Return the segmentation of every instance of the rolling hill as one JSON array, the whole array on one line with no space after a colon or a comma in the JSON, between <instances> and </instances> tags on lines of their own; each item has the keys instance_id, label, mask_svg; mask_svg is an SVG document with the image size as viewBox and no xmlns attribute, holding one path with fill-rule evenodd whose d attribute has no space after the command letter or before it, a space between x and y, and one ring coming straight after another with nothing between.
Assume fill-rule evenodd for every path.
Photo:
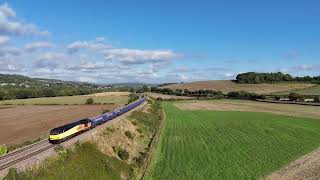
<instances>
[{"instance_id":1,"label":"rolling hill","mask_svg":"<svg viewBox=\"0 0 320 180\"><path fill-rule=\"evenodd\" d=\"M309 88L315 86L315 84L305 83L292 83L294 82L286 83L264 84L241 84L228 80L212 80L208 81L200 81L187 83L173 84L165 86L162 87L165 88L169 88L174 90L177 89L200 90L201 89L212 90L221 91L225 93L233 91L244 91L261 94L269 94L278 92L282 92L293 91Z\"/></svg>"}]
</instances>

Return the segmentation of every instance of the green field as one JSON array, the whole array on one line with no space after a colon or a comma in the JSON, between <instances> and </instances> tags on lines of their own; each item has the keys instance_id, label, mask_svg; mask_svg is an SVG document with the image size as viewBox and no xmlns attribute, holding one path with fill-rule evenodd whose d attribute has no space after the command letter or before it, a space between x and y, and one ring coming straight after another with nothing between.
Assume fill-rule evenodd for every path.
<instances>
[{"instance_id":1,"label":"green field","mask_svg":"<svg viewBox=\"0 0 320 180\"><path fill-rule=\"evenodd\" d=\"M86 100L87 99L91 97L92 98L93 98L95 103L103 103L124 104L128 102L128 97L126 96L97 96L99 97L91 96L64 96L62 97L52 97L42 98L22 99L8 100L0 101L0 105L56 105L85 104Z\"/></svg>"},{"instance_id":2,"label":"green field","mask_svg":"<svg viewBox=\"0 0 320 180\"><path fill-rule=\"evenodd\" d=\"M277 95L285 95L291 93L289 92L293 92L304 95L320 95L320 85L316 85L316 86L309 87L304 89L291 91L276 93L274 94Z\"/></svg>"},{"instance_id":3,"label":"green field","mask_svg":"<svg viewBox=\"0 0 320 180\"><path fill-rule=\"evenodd\" d=\"M315 86L308 88L300 90L294 91L295 92L300 94L309 95L320 95L320 85L316 85L318 86Z\"/></svg>"},{"instance_id":4,"label":"green field","mask_svg":"<svg viewBox=\"0 0 320 180\"><path fill-rule=\"evenodd\" d=\"M236 179L258 179L286 165L290 162L315 149L320 146L320 120L304 118L284 116L266 113L250 112L221 112L217 111L185 110L180 110L171 103L166 102L162 104L166 113L166 118L165 122L158 146L155 153L149 170L144 179Z\"/></svg>"}]
</instances>

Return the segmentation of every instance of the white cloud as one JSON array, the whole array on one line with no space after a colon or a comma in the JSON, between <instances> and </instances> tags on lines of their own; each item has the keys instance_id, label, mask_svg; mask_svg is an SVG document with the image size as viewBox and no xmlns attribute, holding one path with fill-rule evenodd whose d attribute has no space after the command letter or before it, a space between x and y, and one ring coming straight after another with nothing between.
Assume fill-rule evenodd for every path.
<instances>
[{"instance_id":1,"label":"white cloud","mask_svg":"<svg viewBox=\"0 0 320 180\"><path fill-rule=\"evenodd\" d=\"M19 64L17 64L14 60L10 59L0 59L0 70L3 71L17 71L22 69L23 67L23 65Z\"/></svg>"},{"instance_id":2,"label":"white cloud","mask_svg":"<svg viewBox=\"0 0 320 180\"><path fill-rule=\"evenodd\" d=\"M10 37L6 36L1 36L0 34L0 45L3 45L8 43L10 39Z\"/></svg>"},{"instance_id":3,"label":"white cloud","mask_svg":"<svg viewBox=\"0 0 320 180\"><path fill-rule=\"evenodd\" d=\"M12 35L16 36L29 35L48 35L48 31L45 31L39 30L39 28L33 24L24 22L18 19L14 10L5 3L5 4L0 5L0 34L5 35Z\"/></svg>"},{"instance_id":4,"label":"white cloud","mask_svg":"<svg viewBox=\"0 0 320 180\"><path fill-rule=\"evenodd\" d=\"M60 60L65 58L66 56L65 54L56 52L47 52L45 53L40 55L37 59L38 60Z\"/></svg>"},{"instance_id":5,"label":"white cloud","mask_svg":"<svg viewBox=\"0 0 320 180\"><path fill-rule=\"evenodd\" d=\"M16 15L15 11L9 7L7 3L2 4L4 5L0 5L0 18L3 18L1 19L11 17L15 17Z\"/></svg>"},{"instance_id":6,"label":"white cloud","mask_svg":"<svg viewBox=\"0 0 320 180\"><path fill-rule=\"evenodd\" d=\"M17 56L21 54L22 53L20 49L16 47L10 46L3 46L5 47L0 47L0 55L1 57L6 56L11 56L9 55Z\"/></svg>"},{"instance_id":7,"label":"white cloud","mask_svg":"<svg viewBox=\"0 0 320 180\"><path fill-rule=\"evenodd\" d=\"M108 44L101 42L102 38L100 37L97 38L98 41L76 41L67 45L67 49L69 53L74 53L82 49L87 49L96 51L100 51L102 50L111 48L112 46Z\"/></svg>"},{"instance_id":8,"label":"white cloud","mask_svg":"<svg viewBox=\"0 0 320 180\"><path fill-rule=\"evenodd\" d=\"M74 65L68 66L67 69L70 70L82 70L86 71L93 70L103 69L107 67L104 64L100 63L89 62L85 62L85 63Z\"/></svg>"},{"instance_id":9,"label":"white cloud","mask_svg":"<svg viewBox=\"0 0 320 180\"><path fill-rule=\"evenodd\" d=\"M34 51L38 49L49 48L51 48L55 46L53 43L44 41L36 41L38 42L34 42L26 44L24 48L27 51Z\"/></svg>"},{"instance_id":10,"label":"white cloud","mask_svg":"<svg viewBox=\"0 0 320 180\"><path fill-rule=\"evenodd\" d=\"M105 40L105 38L103 37L96 37L95 41L96 40L98 42L104 42Z\"/></svg>"},{"instance_id":11,"label":"white cloud","mask_svg":"<svg viewBox=\"0 0 320 180\"><path fill-rule=\"evenodd\" d=\"M83 82L88 82L95 83L98 81L94 78L88 77L78 77L77 80Z\"/></svg>"},{"instance_id":12,"label":"white cloud","mask_svg":"<svg viewBox=\"0 0 320 180\"><path fill-rule=\"evenodd\" d=\"M144 64L150 62L150 63L154 63L173 59L180 57L182 55L180 55L176 53L171 50L150 50L130 49L120 48L118 49L110 49L103 51L104 57L107 60L118 60L124 64Z\"/></svg>"},{"instance_id":13,"label":"white cloud","mask_svg":"<svg viewBox=\"0 0 320 180\"><path fill-rule=\"evenodd\" d=\"M293 73L308 72L306 71L311 72L320 72L320 64L306 65L308 64L304 64L300 65L297 65L289 67L282 68L278 71L285 73Z\"/></svg>"},{"instance_id":14,"label":"white cloud","mask_svg":"<svg viewBox=\"0 0 320 180\"><path fill-rule=\"evenodd\" d=\"M65 59L66 58L65 54L61 53L53 52L46 52L48 53L41 54L36 60L33 65L34 68L40 68L45 69L54 70L60 67L63 62L61 60Z\"/></svg>"}]
</instances>

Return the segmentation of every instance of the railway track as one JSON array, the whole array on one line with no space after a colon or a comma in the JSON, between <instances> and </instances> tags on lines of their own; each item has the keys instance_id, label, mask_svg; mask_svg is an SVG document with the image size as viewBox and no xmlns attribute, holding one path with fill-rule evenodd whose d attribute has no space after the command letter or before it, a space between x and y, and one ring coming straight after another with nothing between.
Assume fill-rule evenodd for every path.
<instances>
[{"instance_id":1,"label":"railway track","mask_svg":"<svg viewBox=\"0 0 320 180\"><path fill-rule=\"evenodd\" d=\"M38 154L54 147L55 146L47 141L49 140L43 140L36 143L29 145L0 157L0 171L12 166L22 161L32 157Z\"/></svg>"},{"instance_id":2,"label":"railway track","mask_svg":"<svg viewBox=\"0 0 320 180\"><path fill-rule=\"evenodd\" d=\"M52 144L46 139L21 148L11 152L2 156L0 156L0 171L4 170L17 164L23 161L39 154L56 146L55 144ZM123 113L122 115L119 116L123 116Z\"/></svg>"}]
</instances>

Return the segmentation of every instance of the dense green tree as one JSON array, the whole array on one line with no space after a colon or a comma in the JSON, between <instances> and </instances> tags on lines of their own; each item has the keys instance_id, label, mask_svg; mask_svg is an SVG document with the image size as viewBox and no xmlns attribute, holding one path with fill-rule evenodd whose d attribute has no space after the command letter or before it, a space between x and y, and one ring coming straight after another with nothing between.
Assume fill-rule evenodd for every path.
<instances>
[{"instance_id":1,"label":"dense green tree","mask_svg":"<svg viewBox=\"0 0 320 180\"><path fill-rule=\"evenodd\" d=\"M93 98L88 98L87 100L86 98L86 103L84 104L92 105L90 104L94 104L94 102Z\"/></svg>"},{"instance_id":2,"label":"dense green tree","mask_svg":"<svg viewBox=\"0 0 320 180\"><path fill-rule=\"evenodd\" d=\"M288 97L290 99L288 100L295 101L299 101L297 100L301 101L304 101L305 97L302 95L292 92L291 92Z\"/></svg>"},{"instance_id":3,"label":"dense green tree","mask_svg":"<svg viewBox=\"0 0 320 180\"><path fill-rule=\"evenodd\" d=\"M307 82L312 83L320 83L320 76L316 77L304 76L306 77L297 77L293 78L292 76L288 74L284 74L280 72L276 73L262 73L252 72L248 72L246 73L242 73L237 75L236 80L237 83L257 84L262 83L275 83L289 81Z\"/></svg>"}]
</instances>

